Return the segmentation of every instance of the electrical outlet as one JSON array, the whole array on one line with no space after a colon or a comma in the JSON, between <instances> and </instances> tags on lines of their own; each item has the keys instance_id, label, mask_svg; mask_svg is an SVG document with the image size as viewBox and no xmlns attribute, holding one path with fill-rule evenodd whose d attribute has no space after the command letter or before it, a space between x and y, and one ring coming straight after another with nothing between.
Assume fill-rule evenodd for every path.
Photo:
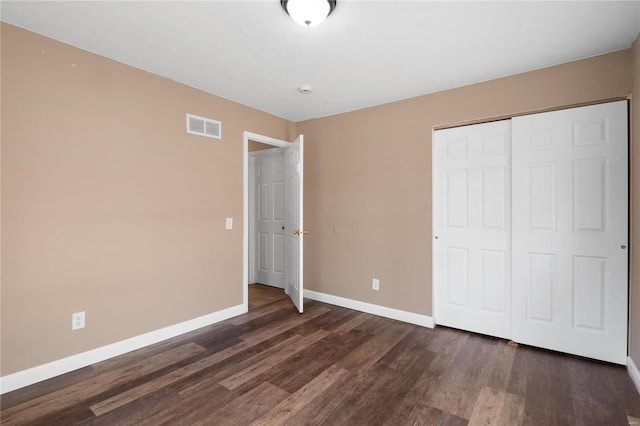
<instances>
[{"instance_id":1,"label":"electrical outlet","mask_svg":"<svg viewBox=\"0 0 640 426\"><path fill-rule=\"evenodd\" d=\"M72 316L72 330L74 330L81 329L85 327L85 312L83 311L84 312L73 313Z\"/></svg>"},{"instance_id":2,"label":"electrical outlet","mask_svg":"<svg viewBox=\"0 0 640 426\"><path fill-rule=\"evenodd\" d=\"M372 281L372 289L377 291L378 289L379 291L380 281L380 280L375 278L373 278Z\"/></svg>"}]
</instances>

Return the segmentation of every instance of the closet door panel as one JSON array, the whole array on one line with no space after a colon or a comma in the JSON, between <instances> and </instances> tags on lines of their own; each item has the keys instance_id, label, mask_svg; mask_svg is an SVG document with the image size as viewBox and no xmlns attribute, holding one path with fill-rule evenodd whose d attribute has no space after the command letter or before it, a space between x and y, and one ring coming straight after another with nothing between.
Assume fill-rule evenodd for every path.
<instances>
[{"instance_id":1,"label":"closet door panel","mask_svg":"<svg viewBox=\"0 0 640 426\"><path fill-rule=\"evenodd\" d=\"M500 337L508 338L511 333L511 283L509 235L510 227L510 122L507 120L434 132L434 258L435 320L439 324Z\"/></svg>"},{"instance_id":2,"label":"closet door panel","mask_svg":"<svg viewBox=\"0 0 640 426\"><path fill-rule=\"evenodd\" d=\"M513 339L522 343L622 364L626 362L627 331L628 257L628 167L627 102L617 102L519 117L512 119L513 219L512 245L513 321Z\"/></svg>"}]
</instances>

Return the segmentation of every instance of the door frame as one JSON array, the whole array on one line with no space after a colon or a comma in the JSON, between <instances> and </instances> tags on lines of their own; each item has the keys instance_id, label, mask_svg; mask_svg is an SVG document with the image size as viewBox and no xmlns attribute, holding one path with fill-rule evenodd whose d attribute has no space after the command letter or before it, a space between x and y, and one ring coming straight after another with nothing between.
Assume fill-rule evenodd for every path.
<instances>
[{"instance_id":1,"label":"door frame","mask_svg":"<svg viewBox=\"0 0 640 426\"><path fill-rule=\"evenodd\" d=\"M247 131L243 131L243 136L243 267L243 308L244 312L248 312L248 296L249 274L249 152L248 150L249 140L276 147L285 148L291 146L290 142Z\"/></svg>"}]
</instances>

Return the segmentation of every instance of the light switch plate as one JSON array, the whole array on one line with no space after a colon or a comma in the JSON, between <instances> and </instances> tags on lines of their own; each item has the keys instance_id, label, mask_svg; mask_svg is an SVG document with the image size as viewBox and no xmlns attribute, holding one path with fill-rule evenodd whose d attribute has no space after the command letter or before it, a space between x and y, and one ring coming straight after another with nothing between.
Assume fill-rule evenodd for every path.
<instances>
[{"instance_id":1,"label":"light switch plate","mask_svg":"<svg viewBox=\"0 0 640 426\"><path fill-rule=\"evenodd\" d=\"M233 218L226 218L226 223L225 227L227 230L231 230L233 227Z\"/></svg>"}]
</instances>

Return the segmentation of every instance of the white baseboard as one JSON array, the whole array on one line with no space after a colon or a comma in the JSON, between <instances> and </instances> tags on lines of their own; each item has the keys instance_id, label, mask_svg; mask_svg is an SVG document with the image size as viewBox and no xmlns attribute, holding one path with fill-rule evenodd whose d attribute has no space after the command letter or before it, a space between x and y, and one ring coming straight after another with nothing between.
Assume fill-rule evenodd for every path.
<instances>
[{"instance_id":1,"label":"white baseboard","mask_svg":"<svg viewBox=\"0 0 640 426\"><path fill-rule=\"evenodd\" d=\"M167 339L243 314L247 312L247 305L241 304L209 314L124 340L35 367L8 375L0 378L0 394L2 394L88 366Z\"/></svg>"},{"instance_id":2,"label":"white baseboard","mask_svg":"<svg viewBox=\"0 0 640 426\"><path fill-rule=\"evenodd\" d=\"M434 329L435 323L432 317L400 310L346 298L309 290L304 290L304 297L314 300L351 309L375 315L418 325Z\"/></svg>"},{"instance_id":3,"label":"white baseboard","mask_svg":"<svg viewBox=\"0 0 640 426\"><path fill-rule=\"evenodd\" d=\"M640 372L630 356L627 359L627 370L639 393L640 393Z\"/></svg>"}]
</instances>

